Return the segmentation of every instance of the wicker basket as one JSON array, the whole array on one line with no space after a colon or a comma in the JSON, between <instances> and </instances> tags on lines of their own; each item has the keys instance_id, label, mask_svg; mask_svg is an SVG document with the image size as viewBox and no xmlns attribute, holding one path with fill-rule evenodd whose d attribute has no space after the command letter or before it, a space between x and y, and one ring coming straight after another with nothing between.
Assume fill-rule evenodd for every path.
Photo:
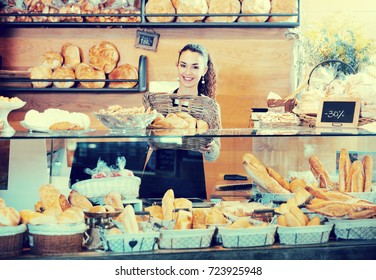
<instances>
[{"instance_id":1,"label":"wicker basket","mask_svg":"<svg viewBox=\"0 0 376 280\"><path fill-rule=\"evenodd\" d=\"M24 234L27 228L24 224L22 224L18 226L8 226L0 227L0 259L6 259L15 257L19 256L22 252L23 248Z\"/></svg>"},{"instance_id":2,"label":"wicker basket","mask_svg":"<svg viewBox=\"0 0 376 280\"><path fill-rule=\"evenodd\" d=\"M327 224L315 226L288 227L278 226L277 231L279 238L281 244L291 245L308 244L319 244L328 242L329 238L333 225L329 223Z\"/></svg>"},{"instance_id":3,"label":"wicker basket","mask_svg":"<svg viewBox=\"0 0 376 280\"><path fill-rule=\"evenodd\" d=\"M101 237L103 241L104 248L106 251L109 250L115 252L131 252L152 251L158 249L157 242L159 236L159 232L153 231L148 232L133 234L103 234Z\"/></svg>"},{"instance_id":4,"label":"wicker basket","mask_svg":"<svg viewBox=\"0 0 376 280\"><path fill-rule=\"evenodd\" d=\"M159 248L164 249L177 249L200 248L205 248L210 247L213 236L216 227L210 227L206 229L198 229L176 230L169 230L161 229L160 233L159 244Z\"/></svg>"},{"instance_id":5,"label":"wicker basket","mask_svg":"<svg viewBox=\"0 0 376 280\"><path fill-rule=\"evenodd\" d=\"M329 219L329 222L334 225L334 233L338 239L364 239L362 240L376 239L376 219L360 219L356 220L334 219Z\"/></svg>"},{"instance_id":6,"label":"wicker basket","mask_svg":"<svg viewBox=\"0 0 376 280\"><path fill-rule=\"evenodd\" d=\"M51 225L28 225L29 237L29 242L32 253L39 255L53 255L57 254L79 252L82 250L83 240L83 234L86 230L86 224L82 223L83 224L69 224L65 225L61 224Z\"/></svg>"},{"instance_id":7,"label":"wicker basket","mask_svg":"<svg viewBox=\"0 0 376 280\"><path fill-rule=\"evenodd\" d=\"M143 97L143 101L145 108L150 107L165 115L169 113L183 112L187 112L195 118L200 119L208 123L209 129L217 129L221 128L220 108L217 102L209 97L203 96L180 95L168 93L154 93L146 92ZM164 137L160 139L154 137L149 139L150 146L154 149L169 149L192 150L196 150L200 147L206 145L212 141L214 137L194 137L195 133L191 134L189 130L163 129L156 129L151 131L152 135L175 136L182 136L180 137L175 137L169 138ZM173 106L176 102L177 99L178 106ZM196 133L199 135L205 135L205 133Z\"/></svg>"}]
</instances>

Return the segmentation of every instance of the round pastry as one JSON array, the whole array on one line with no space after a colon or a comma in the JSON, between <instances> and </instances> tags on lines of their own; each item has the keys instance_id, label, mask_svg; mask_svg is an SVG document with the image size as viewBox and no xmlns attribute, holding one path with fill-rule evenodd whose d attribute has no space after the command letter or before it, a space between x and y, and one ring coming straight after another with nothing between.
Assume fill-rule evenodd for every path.
<instances>
[{"instance_id":1,"label":"round pastry","mask_svg":"<svg viewBox=\"0 0 376 280\"><path fill-rule=\"evenodd\" d=\"M138 78L138 73L137 68L129 64L125 64L120 66L119 66L112 71L109 75L109 79L115 80L120 79L133 79L137 80ZM110 88L132 88L137 85L137 82L110 82L109 85Z\"/></svg>"},{"instance_id":2,"label":"round pastry","mask_svg":"<svg viewBox=\"0 0 376 280\"><path fill-rule=\"evenodd\" d=\"M239 1L240 0L211 0L210 3L208 11L209 14L222 14L227 13L232 14L236 14L240 13L241 5ZM237 16L208 16L205 21L208 22L234 22L239 17Z\"/></svg>"},{"instance_id":3,"label":"round pastry","mask_svg":"<svg viewBox=\"0 0 376 280\"><path fill-rule=\"evenodd\" d=\"M77 65L81 63L81 51L79 47L69 43L62 45L61 53L64 58L64 66L75 68Z\"/></svg>"},{"instance_id":4,"label":"round pastry","mask_svg":"<svg viewBox=\"0 0 376 280\"><path fill-rule=\"evenodd\" d=\"M103 70L97 70L93 68L93 67L86 63L81 63L76 67L75 71L76 77L78 80L83 79L105 79L105 74ZM98 81L94 82L80 82L80 86L84 87L85 88L103 88L105 84L105 82Z\"/></svg>"},{"instance_id":5,"label":"round pastry","mask_svg":"<svg viewBox=\"0 0 376 280\"><path fill-rule=\"evenodd\" d=\"M179 4L177 10L177 14L202 14L202 16L179 17L177 19L178 22L198 22L203 20L208 12L208 6L205 0L179 0Z\"/></svg>"},{"instance_id":6,"label":"round pastry","mask_svg":"<svg viewBox=\"0 0 376 280\"><path fill-rule=\"evenodd\" d=\"M120 57L117 49L114 44L111 43L106 41L102 41L97 45L92 46L89 50L89 59L91 64L97 69L103 70L106 74L107 74L113 71L117 65L118 62Z\"/></svg>"},{"instance_id":7,"label":"round pastry","mask_svg":"<svg viewBox=\"0 0 376 280\"><path fill-rule=\"evenodd\" d=\"M271 7L271 5L270 0L243 0L241 9L241 13L246 14L265 14L270 13ZM242 16L237 20L240 22L265 22L268 18L268 16Z\"/></svg>"},{"instance_id":8,"label":"round pastry","mask_svg":"<svg viewBox=\"0 0 376 280\"><path fill-rule=\"evenodd\" d=\"M0 209L0 226L15 226L19 224L20 220L20 214L18 211L11 207L5 207Z\"/></svg>"},{"instance_id":9,"label":"round pastry","mask_svg":"<svg viewBox=\"0 0 376 280\"><path fill-rule=\"evenodd\" d=\"M53 70L57 68L61 67L62 63L63 63L63 59L62 55L58 52L52 51L50 51L45 53L40 57L40 61L41 65L47 66Z\"/></svg>"},{"instance_id":10,"label":"round pastry","mask_svg":"<svg viewBox=\"0 0 376 280\"><path fill-rule=\"evenodd\" d=\"M74 80L75 78L75 74L73 69L71 68L63 67L59 67L54 71L52 75L52 79L70 79ZM71 88L74 84L76 82L72 81L69 81L65 82L53 82L53 85L58 88Z\"/></svg>"},{"instance_id":11,"label":"round pastry","mask_svg":"<svg viewBox=\"0 0 376 280\"><path fill-rule=\"evenodd\" d=\"M170 0L148 0L145 6L145 13L148 14L175 14L175 9L173 3L172 4ZM175 17L176 16L166 17L147 17L148 22L170 22L174 21Z\"/></svg>"},{"instance_id":12,"label":"round pastry","mask_svg":"<svg viewBox=\"0 0 376 280\"><path fill-rule=\"evenodd\" d=\"M52 77L52 69L46 66L42 65L40 66L36 66L29 69L30 75L30 79L51 79ZM33 81L32 84L34 88L45 88L51 85L53 83L50 81L45 81L47 82L39 81Z\"/></svg>"},{"instance_id":13,"label":"round pastry","mask_svg":"<svg viewBox=\"0 0 376 280\"><path fill-rule=\"evenodd\" d=\"M271 13L274 14L290 14L297 13L298 11L297 0L273 0L271 4ZM268 21L271 22L295 22L297 21L297 17L295 16L271 16Z\"/></svg>"}]
</instances>

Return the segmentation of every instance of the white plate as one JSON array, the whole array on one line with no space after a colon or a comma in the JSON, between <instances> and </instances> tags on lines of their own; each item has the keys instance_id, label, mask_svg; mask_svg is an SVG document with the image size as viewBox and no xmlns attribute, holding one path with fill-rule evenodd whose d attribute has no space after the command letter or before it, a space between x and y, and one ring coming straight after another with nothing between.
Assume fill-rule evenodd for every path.
<instances>
[{"instance_id":1,"label":"white plate","mask_svg":"<svg viewBox=\"0 0 376 280\"><path fill-rule=\"evenodd\" d=\"M90 128L82 130L50 130L46 127L41 126L29 125L24 121L21 121L20 124L25 128L31 131L32 132L40 132L52 134L66 135L75 134L81 134L89 132L96 130L91 128Z\"/></svg>"},{"instance_id":2,"label":"white plate","mask_svg":"<svg viewBox=\"0 0 376 280\"><path fill-rule=\"evenodd\" d=\"M0 101L0 109L13 110L18 109L22 107L27 103L23 101L19 102L12 102Z\"/></svg>"}]
</instances>

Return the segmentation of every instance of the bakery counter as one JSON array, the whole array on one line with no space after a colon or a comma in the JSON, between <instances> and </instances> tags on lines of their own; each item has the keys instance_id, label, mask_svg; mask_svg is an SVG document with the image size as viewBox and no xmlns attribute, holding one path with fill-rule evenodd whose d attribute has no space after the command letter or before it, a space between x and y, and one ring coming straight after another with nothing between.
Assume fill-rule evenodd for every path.
<instances>
[{"instance_id":1,"label":"bakery counter","mask_svg":"<svg viewBox=\"0 0 376 280\"><path fill-rule=\"evenodd\" d=\"M65 254L46 256L34 255L27 251L16 259L31 260L35 260L39 259L44 260L122 260L231 260L312 260L376 260L376 240L336 240L325 244L305 245L280 245L276 244L272 246L264 247L230 248L225 248L218 246L205 249L157 250L150 252L128 253L85 251L79 253Z\"/></svg>"}]
</instances>

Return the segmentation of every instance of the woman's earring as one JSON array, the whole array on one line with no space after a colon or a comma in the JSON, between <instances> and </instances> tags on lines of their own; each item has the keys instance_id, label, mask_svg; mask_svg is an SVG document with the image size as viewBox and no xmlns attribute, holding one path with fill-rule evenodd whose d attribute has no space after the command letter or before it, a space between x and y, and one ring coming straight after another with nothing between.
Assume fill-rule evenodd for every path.
<instances>
[{"instance_id":1,"label":"woman's earring","mask_svg":"<svg viewBox=\"0 0 376 280\"><path fill-rule=\"evenodd\" d=\"M204 84L205 84L204 76L202 76L201 83Z\"/></svg>"}]
</instances>

